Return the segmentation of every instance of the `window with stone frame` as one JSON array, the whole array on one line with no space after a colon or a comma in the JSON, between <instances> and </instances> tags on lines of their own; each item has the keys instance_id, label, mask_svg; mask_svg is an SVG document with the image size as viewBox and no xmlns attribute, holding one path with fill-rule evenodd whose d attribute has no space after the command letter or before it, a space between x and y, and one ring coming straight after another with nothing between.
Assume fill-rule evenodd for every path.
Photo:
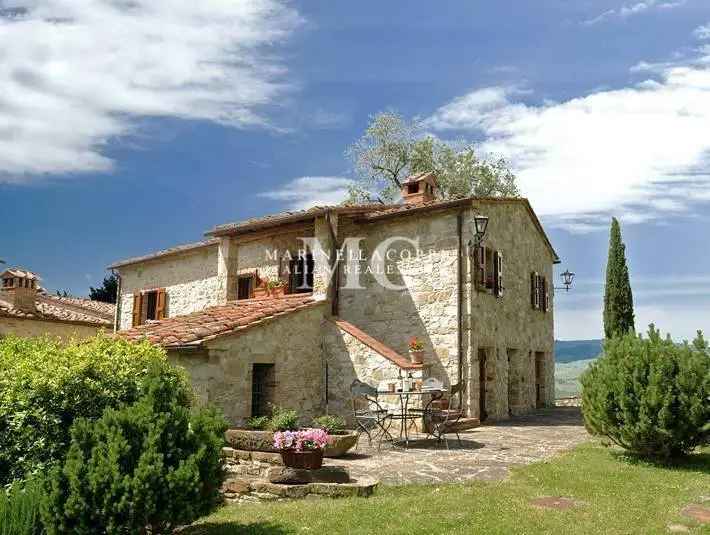
<instances>
[{"instance_id":1,"label":"window with stone frame","mask_svg":"<svg viewBox=\"0 0 710 535\"><path fill-rule=\"evenodd\" d=\"M159 289L144 290L133 294L132 325L133 327L144 324L148 321L155 321L164 319L166 316L166 292L164 288L157 288Z\"/></svg>"}]
</instances>

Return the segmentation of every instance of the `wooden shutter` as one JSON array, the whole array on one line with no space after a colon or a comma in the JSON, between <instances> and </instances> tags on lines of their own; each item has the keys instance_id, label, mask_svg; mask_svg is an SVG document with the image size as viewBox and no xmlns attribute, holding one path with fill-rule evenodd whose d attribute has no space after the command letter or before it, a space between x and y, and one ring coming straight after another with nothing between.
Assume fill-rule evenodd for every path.
<instances>
[{"instance_id":1,"label":"wooden shutter","mask_svg":"<svg viewBox=\"0 0 710 535\"><path fill-rule=\"evenodd\" d=\"M133 327L139 326L141 324L142 316L143 294L139 292L135 292L133 296L132 322Z\"/></svg>"},{"instance_id":2,"label":"wooden shutter","mask_svg":"<svg viewBox=\"0 0 710 535\"><path fill-rule=\"evenodd\" d=\"M548 312L549 308L549 291L548 284L546 278L543 278L543 308L544 312Z\"/></svg>"},{"instance_id":3,"label":"wooden shutter","mask_svg":"<svg viewBox=\"0 0 710 535\"><path fill-rule=\"evenodd\" d=\"M164 288L157 289L156 304L156 313L155 320L163 320L166 316L166 292Z\"/></svg>"},{"instance_id":4,"label":"wooden shutter","mask_svg":"<svg viewBox=\"0 0 710 535\"><path fill-rule=\"evenodd\" d=\"M541 306L540 295L540 275L536 272L534 272L534 276L533 299L533 307L535 310L539 310Z\"/></svg>"},{"instance_id":5,"label":"wooden shutter","mask_svg":"<svg viewBox=\"0 0 710 535\"><path fill-rule=\"evenodd\" d=\"M494 251L493 256L494 280L494 294L498 297L502 297L504 289L503 284L503 258L502 254L498 251Z\"/></svg>"},{"instance_id":6,"label":"wooden shutter","mask_svg":"<svg viewBox=\"0 0 710 535\"><path fill-rule=\"evenodd\" d=\"M530 277L530 297L531 301L530 302L533 309L537 309L537 272L531 272Z\"/></svg>"}]
</instances>

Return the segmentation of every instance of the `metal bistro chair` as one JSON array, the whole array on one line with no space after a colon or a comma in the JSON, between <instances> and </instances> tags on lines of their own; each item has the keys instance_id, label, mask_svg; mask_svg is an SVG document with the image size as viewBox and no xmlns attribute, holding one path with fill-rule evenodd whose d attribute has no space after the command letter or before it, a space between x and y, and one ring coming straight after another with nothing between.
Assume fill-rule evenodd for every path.
<instances>
[{"instance_id":1,"label":"metal bistro chair","mask_svg":"<svg viewBox=\"0 0 710 535\"><path fill-rule=\"evenodd\" d=\"M378 440L378 450L380 449L382 440L385 439L392 441L393 439L388 430L392 422L391 417L387 410L382 407L377 400L377 389L357 379L352 382L350 388L352 403L353 414L358 427L358 437L364 432L368 438L368 443L371 447L373 436Z\"/></svg>"},{"instance_id":2,"label":"metal bistro chair","mask_svg":"<svg viewBox=\"0 0 710 535\"><path fill-rule=\"evenodd\" d=\"M451 386L449 394L449 407L446 409L435 408L431 406L435 400L430 401L425 410L424 419L425 429L427 433L427 438L435 437L439 443L444 439L448 450L448 441L446 437L447 434L455 434L457 438L459 446L462 445L457 425L463 414L463 409L459 395L465 393L466 381Z\"/></svg>"}]
</instances>

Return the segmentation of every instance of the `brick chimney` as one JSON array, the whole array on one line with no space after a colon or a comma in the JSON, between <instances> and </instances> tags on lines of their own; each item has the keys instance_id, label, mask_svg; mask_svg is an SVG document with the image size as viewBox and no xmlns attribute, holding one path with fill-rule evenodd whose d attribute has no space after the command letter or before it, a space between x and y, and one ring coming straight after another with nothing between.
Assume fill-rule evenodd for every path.
<instances>
[{"instance_id":1,"label":"brick chimney","mask_svg":"<svg viewBox=\"0 0 710 535\"><path fill-rule=\"evenodd\" d=\"M403 181L401 193L405 204L422 204L436 200L436 193L437 185L436 178L431 172L426 172L415 175L409 177Z\"/></svg>"},{"instance_id":2,"label":"brick chimney","mask_svg":"<svg viewBox=\"0 0 710 535\"><path fill-rule=\"evenodd\" d=\"M12 268L6 270L0 274L0 295L16 309L25 313L35 313L38 288L37 284L40 279L37 275L29 271L16 268Z\"/></svg>"}]
</instances>

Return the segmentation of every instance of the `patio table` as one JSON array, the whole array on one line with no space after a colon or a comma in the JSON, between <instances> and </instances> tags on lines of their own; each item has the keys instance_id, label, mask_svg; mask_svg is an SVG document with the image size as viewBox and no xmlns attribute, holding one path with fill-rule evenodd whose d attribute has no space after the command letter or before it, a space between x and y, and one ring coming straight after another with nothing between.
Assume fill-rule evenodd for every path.
<instances>
[{"instance_id":1,"label":"patio table","mask_svg":"<svg viewBox=\"0 0 710 535\"><path fill-rule=\"evenodd\" d=\"M412 396L417 396L432 395L434 399L440 399L446 391L439 389L429 389L425 390L395 391L377 391L378 396L398 396L400 404L400 413L391 416L392 419L401 421L400 428L399 442L404 444L405 448L408 448L409 438L409 421L412 421L422 416L425 409L413 409L409 408L409 401Z\"/></svg>"}]
</instances>

